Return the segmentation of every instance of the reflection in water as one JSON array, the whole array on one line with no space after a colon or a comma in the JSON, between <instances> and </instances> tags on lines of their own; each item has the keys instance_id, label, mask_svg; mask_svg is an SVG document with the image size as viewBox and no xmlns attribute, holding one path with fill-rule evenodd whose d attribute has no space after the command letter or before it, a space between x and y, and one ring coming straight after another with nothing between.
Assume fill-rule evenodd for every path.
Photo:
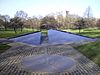
<instances>
[{"instance_id":1,"label":"reflection in water","mask_svg":"<svg viewBox=\"0 0 100 75\"><path fill-rule=\"evenodd\" d=\"M60 43L58 44L63 43L67 42L66 43L70 42L68 43L73 42L86 41L92 41L93 39L85 37L72 34L58 31L56 30L51 30L53 29L49 30L48 29L48 34L49 40L47 41L51 44L56 43Z\"/></svg>"},{"instance_id":2,"label":"reflection in water","mask_svg":"<svg viewBox=\"0 0 100 75\"><path fill-rule=\"evenodd\" d=\"M39 45L41 41L41 33L39 32L37 33L29 34L27 35L14 38L10 39L13 40L16 42L20 42L33 45Z\"/></svg>"},{"instance_id":3,"label":"reflection in water","mask_svg":"<svg viewBox=\"0 0 100 75\"><path fill-rule=\"evenodd\" d=\"M37 45L50 44L56 44L69 43L74 42L87 41L93 41L93 39L89 38L76 35L72 34L59 31L50 29L49 31L48 29L48 40L46 36L44 39L43 38L41 43L41 32L31 34L19 37L11 39L12 40L14 40L16 42L20 42L33 45Z\"/></svg>"}]
</instances>

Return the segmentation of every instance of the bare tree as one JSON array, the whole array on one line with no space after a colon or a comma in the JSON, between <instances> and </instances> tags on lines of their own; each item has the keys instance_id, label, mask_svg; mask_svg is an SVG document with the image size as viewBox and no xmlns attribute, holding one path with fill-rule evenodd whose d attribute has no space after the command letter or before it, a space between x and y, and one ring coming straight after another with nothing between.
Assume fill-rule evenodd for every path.
<instances>
[{"instance_id":1,"label":"bare tree","mask_svg":"<svg viewBox=\"0 0 100 75\"><path fill-rule=\"evenodd\" d=\"M31 17L29 17L28 20L28 22L31 28L34 30L34 23Z\"/></svg>"},{"instance_id":2,"label":"bare tree","mask_svg":"<svg viewBox=\"0 0 100 75\"><path fill-rule=\"evenodd\" d=\"M3 23L5 30L7 30L8 22L10 22L10 16L8 15L3 15L2 17L1 15L1 19L4 21L4 25Z\"/></svg>"},{"instance_id":3,"label":"bare tree","mask_svg":"<svg viewBox=\"0 0 100 75\"><path fill-rule=\"evenodd\" d=\"M10 22L12 26L12 29L13 27L16 34L16 30L19 28L21 28L22 29L23 23L21 20L21 18L17 17L13 17L15 18L10 19ZM22 31L22 30L21 30L21 31Z\"/></svg>"},{"instance_id":4,"label":"bare tree","mask_svg":"<svg viewBox=\"0 0 100 75\"><path fill-rule=\"evenodd\" d=\"M34 30L37 29L41 28L40 27L40 20L42 20L34 16L32 17L27 17L29 18L25 21L26 25L25 23L26 27L31 28Z\"/></svg>"},{"instance_id":5,"label":"bare tree","mask_svg":"<svg viewBox=\"0 0 100 75\"><path fill-rule=\"evenodd\" d=\"M90 18L94 17L93 16L92 9L89 5L86 9L85 14L84 12L84 17L89 19Z\"/></svg>"},{"instance_id":6,"label":"bare tree","mask_svg":"<svg viewBox=\"0 0 100 75\"><path fill-rule=\"evenodd\" d=\"M27 18L28 14L25 12L21 10L19 11L17 11L15 15L15 17L19 17L20 19L21 20L19 26L20 24L21 30L22 31L23 30L23 26L25 21Z\"/></svg>"},{"instance_id":7,"label":"bare tree","mask_svg":"<svg viewBox=\"0 0 100 75\"><path fill-rule=\"evenodd\" d=\"M86 9L86 10L83 17L84 17L87 23L87 27L94 27L95 23L95 19L93 18L93 14L92 9L89 5Z\"/></svg>"},{"instance_id":8,"label":"bare tree","mask_svg":"<svg viewBox=\"0 0 100 75\"><path fill-rule=\"evenodd\" d=\"M54 17L55 16L45 16L41 21L40 25L41 24L42 25L46 25L47 30L49 28L57 28L58 24L57 26L58 23Z\"/></svg>"},{"instance_id":9,"label":"bare tree","mask_svg":"<svg viewBox=\"0 0 100 75\"><path fill-rule=\"evenodd\" d=\"M86 24L84 23L86 23L84 19L83 18L79 19L79 20L74 23L76 24L74 24L79 31L80 34L81 29L85 28Z\"/></svg>"},{"instance_id":10,"label":"bare tree","mask_svg":"<svg viewBox=\"0 0 100 75\"><path fill-rule=\"evenodd\" d=\"M17 11L15 15L15 17L17 17L21 18L26 19L28 15L25 11L19 10L21 11Z\"/></svg>"},{"instance_id":11,"label":"bare tree","mask_svg":"<svg viewBox=\"0 0 100 75\"><path fill-rule=\"evenodd\" d=\"M4 22L1 18L0 20L0 29L2 29L4 24Z\"/></svg>"},{"instance_id":12,"label":"bare tree","mask_svg":"<svg viewBox=\"0 0 100 75\"><path fill-rule=\"evenodd\" d=\"M98 19L96 23L97 28L100 29L100 19Z\"/></svg>"}]
</instances>

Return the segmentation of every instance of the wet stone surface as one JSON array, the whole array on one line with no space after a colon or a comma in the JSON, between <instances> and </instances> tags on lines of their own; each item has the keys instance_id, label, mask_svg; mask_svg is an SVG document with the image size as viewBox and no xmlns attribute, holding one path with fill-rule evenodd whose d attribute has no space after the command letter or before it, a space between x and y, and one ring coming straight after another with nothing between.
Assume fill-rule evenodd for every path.
<instances>
[{"instance_id":1,"label":"wet stone surface","mask_svg":"<svg viewBox=\"0 0 100 75\"><path fill-rule=\"evenodd\" d=\"M9 50L5 52L0 55L0 75L100 75L100 67L90 60L84 56L79 52L74 49L70 46L68 45L58 45L46 46L38 47L40 46L34 47L26 45L22 45L22 46L13 47L9 49ZM42 55L46 54L45 51L47 51L47 54L50 55L56 55L58 56L51 56L50 59L50 60L52 60L56 57L63 58L60 60L61 59L55 59L59 61L59 60L62 61L68 62L62 59L71 58L77 62L77 63L73 65L75 65L74 69L67 71L64 72L63 69L61 71L57 70L56 73L51 74L53 73L43 72L36 72L38 71L34 72L29 70L29 68L27 71L25 67L30 65L24 65L25 63L22 64L22 60L25 58L30 57L33 57L34 59L37 58L35 59L40 58L37 56ZM28 59L30 60L34 60L32 58ZM63 62L60 63L64 63L64 65L68 65ZM47 56L42 56L42 58L45 57ZM60 64L59 66L61 65L63 66L63 64ZM57 64L57 67L54 69L58 68L58 66ZM32 56L36 56L37 57L34 57ZM52 59L51 59L52 57L54 58ZM50 67L49 65L48 69ZM26 61L28 60L23 60ZM36 62L35 60L34 62Z\"/></svg>"},{"instance_id":2,"label":"wet stone surface","mask_svg":"<svg viewBox=\"0 0 100 75\"><path fill-rule=\"evenodd\" d=\"M22 67L24 67L24 69L25 69L32 72L42 72L40 73L46 72L51 73L64 72L69 71L73 69L75 69L75 67L76 63L74 59L67 57L59 55L55 55L41 54L43 55L38 55L30 56L23 58L22 63Z\"/></svg>"}]
</instances>

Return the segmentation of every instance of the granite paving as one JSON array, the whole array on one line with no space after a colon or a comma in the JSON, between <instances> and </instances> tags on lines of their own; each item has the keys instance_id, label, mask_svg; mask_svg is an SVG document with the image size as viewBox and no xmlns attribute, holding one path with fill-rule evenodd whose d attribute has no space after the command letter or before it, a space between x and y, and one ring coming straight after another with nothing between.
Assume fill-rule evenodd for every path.
<instances>
[{"instance_id":1,"label":"granite paving","mask_svg":"<svg viewBox=\"0 0 100 75\"><path fill-rule=\"evenodd\" d=\"M13 47L9 49L5 52L0 55L0 75L100 75L100 67L90 60L83 55L72 47L72 46L65 44L52 45L46 46L35 46L35 47L23 44L24 45L18 46L20 45L16 46L13 46ZM47 51L47 54L50 55L56 55L54 54L66 57L69 57L73 59L77 62L76 67L75 66L72 70L64 72L51 73L45 72L36 72L27 70L24 68L23 67L21 61L22 63L22 59L28 56L34 56L45 54L45 51Z\"/></svg>"}]
</instances>

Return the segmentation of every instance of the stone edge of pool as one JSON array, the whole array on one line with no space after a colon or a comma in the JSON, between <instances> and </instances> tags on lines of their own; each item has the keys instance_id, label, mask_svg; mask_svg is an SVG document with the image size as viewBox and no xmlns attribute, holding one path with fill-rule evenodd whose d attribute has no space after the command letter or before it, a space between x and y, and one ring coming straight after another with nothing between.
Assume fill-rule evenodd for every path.
<instances>
[{"instance_id":1,"label":"stone edge of pool","mask_svg":"<svg viewBox=\"0 0 100 75\"><path fill-rule=\"evenodd\" d=\"M55 30L60 31L66 33L70 33L71 34L80 36L92 39L96 39L95 38L83 35L77 34L70 32L68 32L56 29L52 29Z\"/></svg>"},{"instance_id":2,"label":"stone edge of pool","mask_svg":"<svg viewBox=\"0 0 100 75\"><path fill-rule=\"evenodd\" d=\"M9 40L13 38L18 38L16 37L24 36L30 34L37 33L41 31L35 31L37 32L32 32L24 34L18 35L19 36L10 37L6 38Z\"/></svg>"},{"instance_id":3,"label":"stone edge of pool","mask_svg":"<svg viewBox=\"0 0 100 75\"><path fill-rule=\"evenodd\" d=\"M92 40L92 41L90 41L91 43L94 39L95 41L95 38L91 38L87 36L83 36L78 34L76 34L69 32L59 30L55 29L50 29L47 31L52 30L56 30L62 32L71 34L83 37L88 38ZM35 45L36 46L43 46L50 45L63 44L70 44L75 42L67 43L66 42L60 43L57 42L45 44L41 44L42 40L40 40L40 44L41 45ZM39 31L35 32L33 32L22 35L17 36L9 38L8 39L10 40L14 38L15 38L26 35L36 33L41 32ZM40 39L43 37L41 35ZM32 44L28 44L31 45L32 45ZM13 42L14 42L14 41L13 40ZM83 42L84 42L84 41L83 40ZM34 46L34 45L33 45L33 46Z\"/></svg>"}]
</instances>

